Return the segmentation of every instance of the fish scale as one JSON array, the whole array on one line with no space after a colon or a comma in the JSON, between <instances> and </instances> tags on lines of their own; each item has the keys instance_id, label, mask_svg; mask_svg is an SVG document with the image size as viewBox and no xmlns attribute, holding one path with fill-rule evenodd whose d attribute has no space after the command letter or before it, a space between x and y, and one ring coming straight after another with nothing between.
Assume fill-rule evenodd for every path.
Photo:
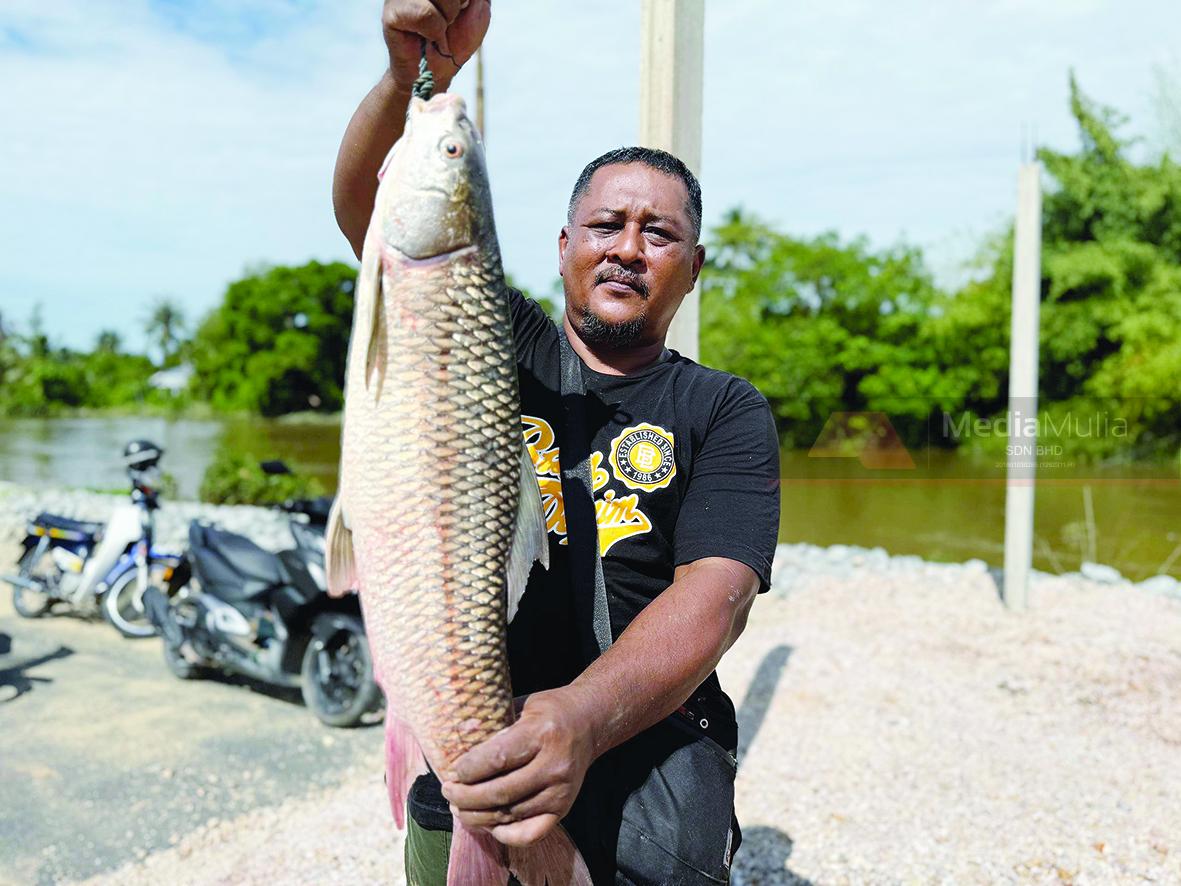
<instances>
[{"instance_id":1,"label":"fish scale","mask_svg":"<svg viewBox=\"0 0 1181 886\"><path fill-rule=\"evenodd\" d=\"M357 566L360 586L399 588L397 596L362 594L367 626L395 640L374 649L375 664L392 705L407 722L429 724L419 743L432 744L447 762L510 723L512 694L507 669L505 616L503 610L503 568L513 531L519 461L506 455L520 449L519 403L506 293L482 255L474 254L470 261L450 262L436 274L415 270L383 281L388 304L401 305L430 325L466 315L483 335L469 333L457 325L448 335L420 335L404 325L387 323L384 352L388 361L382 395L364 422L345 422L345 446L362 454L354 466L367 492L349 499L356 545L374 553ZM364 399L364 365L350 366L348 398ZM412 517L419 525L397 542L378 529L382 522L403 528ZM366 441L386 440L368 459ZM404 676L394 683L387 676L400 667ZM511 491L512 495L488 495L490 488ZM352 515L363 509L373 518L357 520Z\"/></svg>"}]
</instances>

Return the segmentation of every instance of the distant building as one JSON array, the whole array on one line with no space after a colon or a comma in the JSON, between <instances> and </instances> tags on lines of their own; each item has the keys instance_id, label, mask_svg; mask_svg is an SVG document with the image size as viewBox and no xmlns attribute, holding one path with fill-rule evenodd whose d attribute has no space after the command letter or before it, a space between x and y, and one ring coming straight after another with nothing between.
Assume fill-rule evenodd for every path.
<instances>
[{"instance_id":1,"label":"distant building","mask_svg":"<svg viewBox=\"0 0 1181 886\"><path fill-rule=\"evenodd\" d=\"M193 367L189 364L183 364L159 371L150 376L148 380L149 385L157 389L166 390L175 395L186 390L194 372Z\"/></svg>"}]
</instances>

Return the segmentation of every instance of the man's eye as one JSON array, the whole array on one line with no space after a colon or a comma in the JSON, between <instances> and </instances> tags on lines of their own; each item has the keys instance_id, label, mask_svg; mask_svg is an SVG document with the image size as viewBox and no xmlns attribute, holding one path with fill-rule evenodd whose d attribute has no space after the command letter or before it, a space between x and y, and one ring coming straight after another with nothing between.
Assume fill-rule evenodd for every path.
<instances>
[{"instance_id":1,"label":"man's eye","mask_svg":"<svg viewBox=\"0 0 1181 886\"><path fill-rule=\"evenodd\" d=\"M601 222L597 223L593 223L589 226L594 230L599 231L611 231L616 230L620 227L617 223L609 222Z\"/></svg>"},{"instance_id":2,"label":"man's eye","mask_svg":"<svg viewBox=\"0 0 1181 886\"><path fill-rule=\"evenodd\" d=\"M648 228L646 231L647 234L654 237L667 240L671 239L670 233L664 230L657 228Z\"/></svg>"}]
</instances>

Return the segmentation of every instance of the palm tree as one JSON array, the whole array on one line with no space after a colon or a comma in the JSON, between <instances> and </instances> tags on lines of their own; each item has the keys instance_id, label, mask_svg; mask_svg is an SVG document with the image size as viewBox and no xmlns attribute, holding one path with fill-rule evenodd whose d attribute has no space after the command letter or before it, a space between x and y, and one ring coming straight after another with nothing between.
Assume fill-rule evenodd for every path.
<instances>
[{"instance_id":1,"label":"palm tree","mask_svg":"<svg viewBox=\"0 0 1181 886\"><path fill-rule=\"evenodd\" d=\"M145 330L150 340L161 349L161 364L166 364L175 347L181 340L185 325L183 310L174 302L165 297L158 297L152 305L145 326Z\"/></svg>"},{"instance_id":2,"label":"palm tree","mask_svg":"<svg viewBox=\"0 0 1181 886\"><path fill-rule=\"evenodd\" d=\"M109 353L118 353L121 346L121 337L116 331L110 330L103 330L98 335L95 348L96 352Z\"/></svg>"}]
</instances>

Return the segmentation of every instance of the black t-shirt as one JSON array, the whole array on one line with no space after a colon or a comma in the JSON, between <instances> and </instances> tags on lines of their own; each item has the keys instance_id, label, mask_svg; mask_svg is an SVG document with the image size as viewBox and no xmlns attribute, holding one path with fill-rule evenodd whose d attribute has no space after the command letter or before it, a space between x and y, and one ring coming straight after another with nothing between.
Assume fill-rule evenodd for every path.
<instances>
[{"instance_id":1,"label":"black t-shirt","mask_svg":"<svg viewBox=\"0 0 1181 886\"><path fill-rule=\"evenodd\" d=\"M760 578L760 593L768 588L779 519L779 473L777 437L768 403L749 382L667 351L657 362L629 376L606 376L583 365L586 425L592 432L591 467L600 548L613 636L618 638L638 613L673 581L675 567L706 557L725 557L747 564ZM586 625L579 627L566 538L568 528L562 493L560 455L563 422L559 330L539 305L513 291L511 301L525 440L538 474L550 543L550 569L535 564L508 637L510 668L515 696L558 687L571 683L588 664ZM708 734L729 750L738 746L734 708L712 673L686 704L695 722L708 722ZM422 827L450 828L450 815L433 774L416 780L410 795L410 813Z\"/></svg>"}]
</instances>

